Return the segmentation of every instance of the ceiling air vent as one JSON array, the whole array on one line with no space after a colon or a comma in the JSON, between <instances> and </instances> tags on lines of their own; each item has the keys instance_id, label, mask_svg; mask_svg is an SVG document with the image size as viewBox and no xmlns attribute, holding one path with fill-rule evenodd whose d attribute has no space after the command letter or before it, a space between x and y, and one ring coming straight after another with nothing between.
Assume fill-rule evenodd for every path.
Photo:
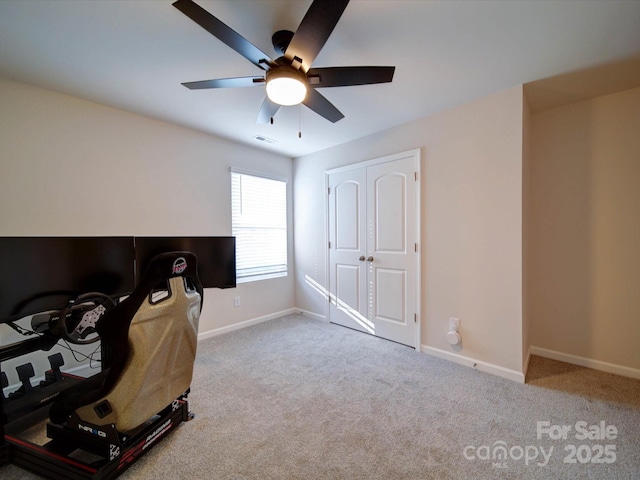
<instances>
[{"instance_id":1,"label":"ceiling air vent","mask_svg":"<svg viewBox=\"0 0 640 480\"><path fill-rule=\"evenodd\" d=\"M251 137L255 140L266 143L270 144L274 144L278 142L277 141L273 139L260 135L256 135L253 137Z\"/></svg>"}]
</instances>

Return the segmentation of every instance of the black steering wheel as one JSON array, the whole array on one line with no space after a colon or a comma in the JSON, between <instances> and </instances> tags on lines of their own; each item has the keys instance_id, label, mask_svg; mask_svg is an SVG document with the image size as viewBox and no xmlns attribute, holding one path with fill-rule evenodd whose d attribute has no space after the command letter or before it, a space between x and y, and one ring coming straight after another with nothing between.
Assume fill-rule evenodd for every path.
<instances>
[{"instance_id":1,"label":"black steering wheel","mask_svg":"<svg viewBox=\"0 0 640 480\"><path fill-rule=\"evenodd\" d=\"M97 292L89 292L81 295L69 302L65 308L61 310L57 330L60 336L71 343L78 344L88 344L97 342L100 338L95 329L95 324L106 311L116 305L114 300L109 296L105 294Z\"/></svg>"}]
</instances>

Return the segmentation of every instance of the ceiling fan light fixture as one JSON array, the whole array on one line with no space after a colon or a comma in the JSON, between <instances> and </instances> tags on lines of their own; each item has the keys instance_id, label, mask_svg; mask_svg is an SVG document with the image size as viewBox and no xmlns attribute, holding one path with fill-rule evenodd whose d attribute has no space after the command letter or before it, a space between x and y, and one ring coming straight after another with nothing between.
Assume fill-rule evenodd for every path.
<instances>
[{"instance_id":1,"label":"ceiling fan light fixture","mask_svg":"<svg viewBox=\"0 0 640 480\"><path fill-rule=\"evenodd\" d=\"M266 90L268 98L275 103L284 106L291 106L299 104L305 99L307 91L307 84L306 77L303 73L292 68L277 68L267 72L266 77Z\"/></svg>"}]
</instances>

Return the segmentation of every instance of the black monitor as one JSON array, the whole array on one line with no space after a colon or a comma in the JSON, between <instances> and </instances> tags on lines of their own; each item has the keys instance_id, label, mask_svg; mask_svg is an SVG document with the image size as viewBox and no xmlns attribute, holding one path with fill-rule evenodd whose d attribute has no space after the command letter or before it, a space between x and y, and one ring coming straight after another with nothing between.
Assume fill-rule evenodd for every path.
<instances>
[{"instance_id":1,"label":"black monitor","mask_svg":"<svg viewBox=\"0 0 640 480\"><path fill-rule=\"evenodd\" d=\"M83 293L98 292L110 295L128 294L135 288L134 265L134 248L133 237L0 237L0 320L61 308L70 300Z\"/></svg>"},{"instance_id":2,"label":"black monitor","mask_svg":"<svg viewBox=\"0 0 640 480\"><path fill-rule=\"evenodd\" d=\"M161 253L172 251L191 251L198 257L198 275L204 288L236 288L236 278L235 237L135 237L136 271L136 278L140 278L152 258Z\"/></svg>"}]
</instances>

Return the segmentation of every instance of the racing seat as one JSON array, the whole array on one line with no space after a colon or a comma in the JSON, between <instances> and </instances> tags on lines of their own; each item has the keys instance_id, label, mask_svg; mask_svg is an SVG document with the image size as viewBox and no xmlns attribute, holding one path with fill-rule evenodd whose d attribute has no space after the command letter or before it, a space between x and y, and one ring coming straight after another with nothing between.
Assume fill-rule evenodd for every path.
<instances>
[{"instance_id":1,"label":"racing seat","mask_svg":"<svg viewBox=\"0 0 640 480\"><path fill-rule=\"evenodd\" d=\"M119 434L135 429L173 403L188 391L191 382L196 351L198 325L204 291L197 275L197 258L192 252L171 252L158 255L150 263L135 290L123 301L107 311L95 324L95 330L99 333L103 346L110 354L110 361L101 372L66 391L52 405L49 414L52 423L82 425L114 430ZM160 284L164 296L155 299Z\"/></svg>"}]
</instances>

